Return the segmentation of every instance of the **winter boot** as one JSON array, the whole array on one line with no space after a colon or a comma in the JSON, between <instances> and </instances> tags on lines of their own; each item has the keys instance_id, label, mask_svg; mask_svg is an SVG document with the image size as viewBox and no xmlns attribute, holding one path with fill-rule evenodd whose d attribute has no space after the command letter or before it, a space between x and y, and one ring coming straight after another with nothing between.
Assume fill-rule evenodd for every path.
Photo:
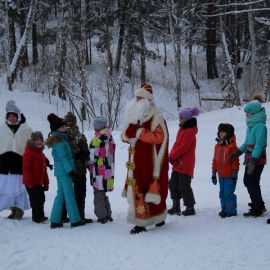
<instances>
[{"instance_id":1,"label":"winter boot","mask_svg":"<svg viewBox=\"0 0 270 270\"><path fill-rule=\"evenodd\" d=\"M21 220L23 217L24 213L25 212L20 209L21 208L15 207L16 208L16 212L14 218L14 219L19 220Z\"/></svg>"},{"instance_id":2,"label":"winter boot","mask_svg":"<svg viewBox=\"0 0 270 270\"><path fill-rule=\"evenodd\" d=\"M248 203L248 205L251 209L249 210L254 210L254 207L252 202L250 203ZM266 212L268 210L265 208L265 204L263 200L263 203L262 212Z\"/></svg>"},{"instance_id":3,"label":"winter boot","mask_svg":"<svg viewBox=\"0 0 270 270\"><path fill-rule=\"evenodd\" d=\"M155 225L155 227L160 227L164 225L165 225L165 221L163 221Z\"/></svg>"},{"instance_id":4,"label":"winter boot","mask_svg":"<svg viewBox=\"0 0 270 270\"><path fill-rule=\"evenodd\" d=\"M103 224L105 224L109 221L105 218L103 219L98 219L97 222Z\"/></svg>"},{"instance_id":5,"label":"winter boot","mask_svg":"<svg viewBox=\"0 0 270 270\"><path fill-rule=\"evenodd\" d=\"M235 216L238 214L234 214L228 213L224 211L221 215L220 213L220 217L223 218L225 218Z\"/></svg>"},{"instance_id":6,"label":"winter boot","mask_svg":"<svg viewBox=\"0 0 270 270\"><path fill-rule=\"evenodd\" d=\"M270 224L270 219L268 219L267 222L267 224Z\"/></svg>"},{"instance_id":7,"label":"winter boot","mask_svg":"<svg viewBox=\"0 0 270 270\"><path fill-rule=\"evenodd\" d=\"M130 232L130 234L138 234L138 233L146 231L146 228L145 227L135 226Z\"/></svg>"},{"instance_id":8,"label":"winter boot","mask_svg":"<svg viewBox=\"0 0 270 270\"><path fill-rule=\"evenodd\" d=\"M179 216L181 215L180 204L180 200L178 199L173 199L172 202L173 200L173 204L172 209L171 207L168 211L168 214L173 215L179 215Z\"/></svg>"},{"instance_id":9,"label":"winter boot","mask_svg":"<svg viewBox=\"0 0 270 270\"><path fill-rule=\"evenodd\" d=\"M262 217L263 215L263 210L257 210L253 209L255 210L249 210L249 212L243 214L243 216L247 218L251 217L253 218Z\"/></svg>"},{"instance_id":10,"label":"winter boot","mask_svg":"<svg viewBox=\"0 0 270 270\"><path fill-rule=\"evenodd\" d=\"M220 213L219 211L219 216L222 216L225 212L223 209Z\"/></svg>"},{"instance_id":11,"label":"winter boot","mask_svg":"<svg viewBox=\"0 0 270 270\"><path fill-rule=\"evenodd\" d=\"M193 206L191 207L186 207L186 209L181 213L185 216L195 215L195 212L196 214L194 207Z\"/></svg>"},{"instance_id":12,"label":"winter boot","mask_svg":"<svg viewBox=\"0 0 270 270\"><path fill-rule=\"evenodd\" d=\"M50 226L51 230L52 229L63 227L63 223L54 223L52 222Z\"/></svg>"},{"instance_id":13,"label":"winter boot","mask_svg":"<svg viewBox=\"0 0 270 270\"><path fill-rule=\"evenodd\" d=\"M91 219L84 218L81 220L84 220L87 224L92 223L93 223L93 220Z\"/></svg>"},{"instance_id":14,"label":"winter boot","mask_svg":"<svg viewBox=\"0 0 270 270\"><path fill-rule=\"evenodd\" d=\"M107 221L108 221L112 222L113 220L113 218L111 217L106 217Z\"/></svg>"},{"instance_id":15,"label":"winter boot","mask_svg":"<svg viewBox=\"0 0 270 270\"><path fill-rule=\"evenodd\" d=\"M85 225L87 223L83 220L80 220L80 221L73 223L71 223L71 228L72 228Z\"/></svg>"},{"instance_id":16,"label":"winter boot","mask_svg":"<svg viewBox=\"0 0 270 270\"><path fill-rule=\"evenodd\" d=\"M11 214L6 218L13 219L14 219L16 212L16 207L12 207L10 208L11 212Z\"/></svg>"}]
</instances>

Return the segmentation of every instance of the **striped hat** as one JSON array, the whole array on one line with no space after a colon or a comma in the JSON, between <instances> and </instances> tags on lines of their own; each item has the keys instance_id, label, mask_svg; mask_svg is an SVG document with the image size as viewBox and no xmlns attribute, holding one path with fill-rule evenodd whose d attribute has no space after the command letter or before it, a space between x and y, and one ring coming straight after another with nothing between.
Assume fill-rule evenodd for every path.
<instances>
[{"instance_id":1,"label":"striped hat","mask_svg":"<svg viewBox=\"0 0 270 270\"><path fill-rule=\"evenodd\" d=\"M138 88L135 92L135 96L137 97L146 98L150 100L153 100L154 98L153 93L152 86L148 84L142 84L139 89Z\"/></svg>"}]
</instances>

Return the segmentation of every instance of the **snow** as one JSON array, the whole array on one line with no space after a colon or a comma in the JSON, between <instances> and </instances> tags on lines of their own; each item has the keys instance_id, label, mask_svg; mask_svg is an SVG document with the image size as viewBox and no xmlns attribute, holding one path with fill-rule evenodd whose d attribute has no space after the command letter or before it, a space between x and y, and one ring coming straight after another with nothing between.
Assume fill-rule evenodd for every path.
<instances>
[{"instance_id":1,"label":"snow","mask_svg":"<svg viewBox=\"0 0 270 270\"><path fill-rule=\"evenodd\" d=\"M137 235L130 235L130 231L134 225L126 223L127 202L121 195L126 175L127 145L121 142L120 137L121 130L114 131L113 135L117 144L116 161L115 191L108 193L112 208L114 221L107 224L98 224L93 211L93 194L88 175L86 206L86 217L94 219L94 223L71 229L69 222L62 228L51 230L48 221L43 224L33 223L31 217L31 210L26 211L23 219L19 221L6 219L10 211L4 211L0 213L0 226L1 230L0 243L1 254L0 259L1 269L41 269L63 269L67 270L82 269L142 270L185 269L238 269L269 269L270 261L268 246L270 239L270 226L265 222L270 217L269 212L264 213L264 217L247 219L243 217L243 213L247 211L250 200L242 181L244 169L241 156L241 164L236 191L238 202L238 216L229 218L221 219L218 215L220 208L218 193L220 187L212 185L211 176L211 165L218 123L228 123L234 124L238 147L244 142L246 126L244 109L236 107L201 114L198 118L198 127L195 175L192 184L196 201L195 207L197 214L193 216L167 216L165 227L157 228L153 226L147 227L147 231ZM54 112L63 117L69 109L61 104L49 104L41 95L31 92L22 92L16 89L12 92L2 90L0 94L0 104L2 119L4 118L6 102L11 99L15 100L21 108L29 124L33 129L42 131L45 138L49 132L49 124L45 118L49 113ZM45 213L49 218L56 193L56 180L52 173L49 169L50 189L46 194ZM267 164L262 174L261 184L262 194L267 207L270 211L270 183L269 178L270 168ZM169 121L168 125L170 134L170 147L172 147L178 128L178 121ZM94 135L92 130L84 132L88 140ZM49 148L44 150L45 155L53 162ZM265 106L268 116L270 112L270 103L266 103ZM171 200L168 195L167 206L171 207ZM269 128L269 119L266 124Z\"/></svg>"}]
</instances>

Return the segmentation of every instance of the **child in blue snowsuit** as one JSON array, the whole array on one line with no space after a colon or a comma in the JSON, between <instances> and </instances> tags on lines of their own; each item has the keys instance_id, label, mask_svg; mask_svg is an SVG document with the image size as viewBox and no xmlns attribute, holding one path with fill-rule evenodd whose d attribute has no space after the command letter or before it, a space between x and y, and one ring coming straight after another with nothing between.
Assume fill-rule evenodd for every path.
<instances>
[{"instance_id":1,"label":"child in blue snowsuit","mask_svg":"<svg viewBox=\"0 0 270 270\"><path fill-rule=\"evenodd\" d=\"M224 218L238 215L237 214L237 198L234 193L236 188L237 179L239 167L239 158L233 160L233 162L228 163L227 160L230 154L234 152L238 149L236 143L236 137L234 134L234 128L231 124L227 124L221 123L218 127L218 132L217 134L218 138L216 138L217 143L215 147L214 155L212 163L212 181L215 186L217 183L217 173L219 178L220 190L219 195L221 206L221 212L219 213L220 217Z\"/></svg>"},{"instance_id":2,"label":"child in blue snowsuit","mask_svg":"<svg viewBox=\"0 0 270 270\"><path fill-rule=\"evenodd\" d=\"M49 137L46 139L45 144L50 148L52 148L52 155L54 159L54 174L57 178L57 195L54 202L50 219L52 229L60 227L63 227L63 223L61 223L61 219L63 206L65 201L67 210L71 224L71 227L75 227L84 225L87 223L81 219L75 199L75 195L73 185L73 178L76 182L76 176L74 160L72 152L68 142L68 136L66 132L67 129L66 124L63 119L59 117L52 113L47 118L50 123L51 132Z\"/></svg>"}]
</instances>

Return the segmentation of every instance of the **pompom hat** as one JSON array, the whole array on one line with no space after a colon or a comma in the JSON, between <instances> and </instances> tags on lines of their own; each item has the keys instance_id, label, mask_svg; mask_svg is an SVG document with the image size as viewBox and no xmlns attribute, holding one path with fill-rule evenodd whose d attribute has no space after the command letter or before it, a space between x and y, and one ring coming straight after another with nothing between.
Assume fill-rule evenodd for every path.
<instances>
[{"instance_id":1,"label":"pompom hat","mask_svg":"<svg viewBox=\"0 0 270 270\"><path fill-rule=\"evenodd\" d=\"M247 113L252 113L250 114L254 115L260 112L262 108L261 103L263 102L263 98L261 94L254 94L252 97L252 101L251 101L244 107L244 111Z\"/></svg>"},{"instance_id":2,"label":"pompom hat","mask_svg":"<svg viewBox=\"0 0 270 270\"><path fill-rule=\"evenodd\" d=\"M93 127L98 130L101 130L105 128L107 124L107 120L106 118L102 116L99 116L95 118L93 122Z\"/></svg>"},{"instance_id":3,"label":"pompom hat","mask_svg":"<svg viewBox=\"0 0 270 270\"><path fill-rule=\"evenodd\" d=\"M148 84L142 84L139 89L138 88L135 92L135 96L137 97L146 98L151 101L154 99L153 93L152 86Z\"/></svg>"},{"instance_id":4,"label":"pompom hat","mask_svg":"<svg viewBox=\"0 0 270 270\"><path fill-rule=\"evenodd\" d=\"M59 129L61 127L65 125L67 125L63 118L59 118L58 116L53 113L52 113L47 116L47 119L50 123L50 127L51 131L55 131Z\"/></svg>"},{"instance_id":5,"label":"pompom hat","mask_svg":"<svg viewBox=\"0 0 270 270\"><path fill-rule=\"evenodd\" d=\"M179 111L179 116L183 118L185 122L189 121L191 119L195 116L198 116L200 112L201 111L197 108L196 107L192 108L186 108L181 111Z\"/></svg>"},{"instance_id":6,"label":"pompom hat","mask_svg":"<svg viewBox=\"0 0 270 270\"><path fill-rule=\"evenodd\" d=\"M14 100L9 100L6 105L6 118L8 118L10 113L11 114L12 114L18 118L19 118L20 112L19 114L19 110L16 106L16 104Z\"/></svg>"}]
</instances>

